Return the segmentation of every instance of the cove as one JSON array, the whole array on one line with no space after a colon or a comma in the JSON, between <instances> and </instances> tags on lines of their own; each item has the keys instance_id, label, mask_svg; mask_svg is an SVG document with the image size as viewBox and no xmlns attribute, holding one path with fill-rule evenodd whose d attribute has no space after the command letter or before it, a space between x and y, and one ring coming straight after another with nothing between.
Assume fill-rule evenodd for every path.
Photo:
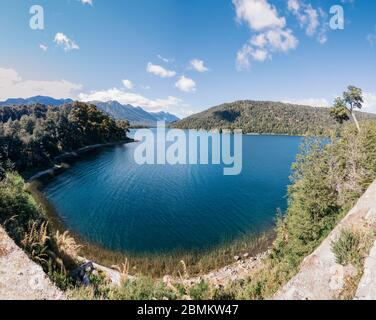
<instances>
[{"instance_id":1,"label":"cove","mask_svg":"<svg viewBox=\"0 0 376 320\"><path fill-rule=\"evenodd\" d=\"M287 205L287 189L292 166L303 138L287 136L256 136L244 135L243 140L243 168L241 174L234 176L223 176L223 166L211 164L207 165L138 165L133 158L134 151L139 143L131 143L107 148L74 164L71 168L55 178L43 190L44 195L55 208L66 228L79 235L81 239L101 246L107 249L139 254L152 253L165 253L182 250L203 250L248 234L256 234L269 230L274 224L277 209L285 210Z\"/></svg>"}]
</instances>

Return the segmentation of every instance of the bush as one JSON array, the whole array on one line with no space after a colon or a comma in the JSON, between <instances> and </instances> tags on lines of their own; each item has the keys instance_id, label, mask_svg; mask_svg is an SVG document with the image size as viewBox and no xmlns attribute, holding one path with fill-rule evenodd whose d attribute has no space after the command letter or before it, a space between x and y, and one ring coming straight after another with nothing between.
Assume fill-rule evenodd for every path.
<instances>
[{"instance_id":1,"label":"bush","mask_svg":"<svg viewBox=\"0 0 376 320\"><path fill-rule=\"evenodd\" d=\"M336 258L336 262L344 266L352 264L352 265L356 266L360 264L361 258L359 244L360 246L360 236L356 233L350 230L342 230L338 240L332 243L332 251Z\"/></svg>"}]
</instances>

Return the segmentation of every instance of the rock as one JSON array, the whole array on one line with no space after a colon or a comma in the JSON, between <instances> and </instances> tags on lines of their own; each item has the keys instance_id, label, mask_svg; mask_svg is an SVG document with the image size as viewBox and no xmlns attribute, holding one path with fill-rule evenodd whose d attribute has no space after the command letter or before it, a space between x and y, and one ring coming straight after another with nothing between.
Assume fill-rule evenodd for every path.
<instances>
[{"instance_id":1,"label":"rock","mask_svg":"<svg viewBox=\"0 0 376 320\"><path fill-rule=\"evenodd\" d=\"M246 252L243 256L244 258L248 258L249 256L248 252L247 254Z\"/></svg>"},{"instance_id":2,"label":"rock","mask_svg":"<svg viewBox=\"0 0 376 320\"><path fill-rule=\"evenodd\" d=\"M234 255L234 260L237 261L241 260L240 259L240 257L236 255L235 257Z\"/></svg>"},{"instance_id":3,"label":"rock","mask_svg":"<svg viewBox=\"0 0 376 320\"><path fill-rule=\"evenodd\" d=\"M44 272L41 266L30 260L26 253L16 245L12 239L7 235L4 229L0 225L0 248L4 248L3 252L4 254L0 256L0 300L62 300L66 299L65 295L53 284Z\"/></svg>"}]
</instances>

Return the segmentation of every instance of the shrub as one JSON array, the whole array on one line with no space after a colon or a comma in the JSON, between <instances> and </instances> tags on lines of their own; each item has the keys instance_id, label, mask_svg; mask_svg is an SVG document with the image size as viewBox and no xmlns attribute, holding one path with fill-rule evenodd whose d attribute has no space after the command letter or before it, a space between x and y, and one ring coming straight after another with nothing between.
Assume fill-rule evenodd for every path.
<instances>
[{"instance_id":1,"label":"shrub","mask_svg":"<svg viewBox=\"0 0 376 320\"><path fill-rule=\"evenodd\" d=\"M342 230L338 240L332 243L332 251L336 258L336 262L344 266L351 264L355 266L359 265L361 258L359 247L360 245L360 236L356 233L350 230Z\"/></svg>"}]
</instances>

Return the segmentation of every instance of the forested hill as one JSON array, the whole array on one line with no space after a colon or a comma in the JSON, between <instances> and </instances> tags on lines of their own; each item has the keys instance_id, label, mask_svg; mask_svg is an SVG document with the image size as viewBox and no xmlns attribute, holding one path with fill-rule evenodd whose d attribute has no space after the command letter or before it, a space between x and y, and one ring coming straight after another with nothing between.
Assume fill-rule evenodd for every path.
<instances>
[{"instance_id":1,"label":"forested hill","mask_svg":"<svg viewBox=\"0 0 376 320\"><path fill-rule=\"evenodd\" d=\"M13 169L22 172L52 165L55 157L67 152L71 152L80 148L92 145L126 141L129 123L125 121L116 121L92 105L78 102L74 102L57 107L41 105L5 107L0 107L0 179L4 170Z\"/></svg>"},{"instance_id":2,"label":"forested hill","mask_svg":"<svg viewBox=\"0 0 376 320\"><path fill-rule=\"evenodd\" d=\"M236 102L223 104L200 113L191 116L171 125L171 127L185 129L202 129L206 130L217 129L242 129L244 133L273 134L304 135L319 135L324 134L331 129L335 129L338 124L331 118L328 108L320 108L275 102L261 101L238 101ZM376 118L376 115L364 113L357 113L359 120L363 120L367 118Z\"/></svg>"}]
</instances>

